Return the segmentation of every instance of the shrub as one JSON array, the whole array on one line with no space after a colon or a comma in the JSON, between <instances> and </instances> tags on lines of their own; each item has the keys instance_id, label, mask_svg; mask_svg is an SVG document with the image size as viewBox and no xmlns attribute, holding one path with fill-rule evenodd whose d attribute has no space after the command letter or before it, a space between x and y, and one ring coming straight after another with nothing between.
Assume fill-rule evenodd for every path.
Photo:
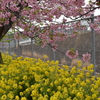
<instances>
[{"instance_id":1,"label":"shrub","mask_svg":"<svg viewBox=\"0 0 100 100\"><path fill-rule=\"evenodd\" d=\"M19 58L14 58L8 55L4 55L3 53L4 64L1 64L0 67L0 91L0 100L100 100L99 95L100 97L99 87L100 89L100 77L98 77L92 76L93 71L93 67L92 63L90 66L87 67L88 72L84 66L83 70L74 66L71 70L67 65L63 65L61 69L59 66L59 62L57 61L52 61L46 60L48 61L42 61L41 59L29 58L17 57Z\"/></svg>"}]
</instances>

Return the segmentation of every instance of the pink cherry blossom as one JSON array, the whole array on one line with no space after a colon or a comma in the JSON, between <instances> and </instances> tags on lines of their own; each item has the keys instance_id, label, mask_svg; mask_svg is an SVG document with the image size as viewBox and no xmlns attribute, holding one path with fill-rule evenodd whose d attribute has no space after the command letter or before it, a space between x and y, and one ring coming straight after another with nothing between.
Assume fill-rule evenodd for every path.
<instances>
[{"instance_id":1,"label":"pink cherry blossom","mask_svg":"<svg viewBox=\"0 0 100 100\"><path fill-rule=\"evenodd\" d=\"M52 44L52 50L54 51L58 50L57 49L58 44Z\"/></svg>"},{"instance_id":2,"label":"pink cherry blossom","mask_svg":"<svg viewBox=\"0 0 100 100\"><path fill-rule=\"evenodd\" d=\"M16 40L20 40L21 38L21 37L20 33L16 33L15 32L14 37Z\"/></svg>"},{"instance_id":3,"label":"pink cherry blossom","mask_svg":"<svg viewBox=\"0 0 100 100\"><path fill-rule=\"evenodd\" d=\"M98 27L95 29L96 33L99 33L100 35L100 27Z\"/></svg>"},{"instance_id":4,"label":"pink cherry blossom","mask_svg":"<svg viewBox=\"0 0 100 100\"><path fill-rule=\"evenodd\" d=\"M69 36L72 38L77 36L77 34L73 33Z\"/></svg>"},{"instance_id":5,"label":"pink cherry blossom","mask_svg":"<svg viewBox=\"0 0 100 100\"><path fill-rule=\"evenodd\" d=\"M82 55L82 60L85 62L89 61L91 59L91 55L87 52L87 53Z\"/></svg>"},{"instance_id":6,"label":"pink cherry blossom","mask_svg":"<svg viewBox=\"0 0 100 100\"><path fill-rule=\"evenodd\" d=\"M98 25L93 23L92 24L91 22L90 27L95 29L96 27L97 29Z\"/></svg>"},{"instance_id":7,"label":"pink cherry blossom","mask_svg":"<svg viewBox=\"0 0 100 100\"><path fill-rule=\"evenodd\" d=\"M78 51L70 50L69 49L66 53L66 57L67 56L72 59L76 58L78 55Z\"/></svg>"},{"instance_id":8,"label":"pink cherry blossom","mask_svg":"<svg viewBox=\"0 0 100 100\"><path fill-rule=\"evenodd\" d=\"M13 16L11 19L13 22L16 21L16 16Z\"/></svg>"}]
</instances>

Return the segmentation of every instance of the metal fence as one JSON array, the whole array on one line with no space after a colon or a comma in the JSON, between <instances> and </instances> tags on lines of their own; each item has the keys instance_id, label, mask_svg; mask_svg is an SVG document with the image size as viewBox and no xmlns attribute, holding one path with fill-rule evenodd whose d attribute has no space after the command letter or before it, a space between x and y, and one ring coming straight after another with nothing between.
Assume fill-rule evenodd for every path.
<instances>
[{"instance_id":1,"label":"metal fence","mask_svg":"<svg viewBox=\"0 0 100 100\"><path fill-rule=\"evenodd\" d=\"M50 61L51 60L59 60L60 62L64 62L66 64L70 65L72 60L67 57L62 53L60 53L63 52L67 52L65 51L72 49L70 48L74 48L79 51L79 54L82 55L82 54L87 52L91 54L92 59L91 59L90 63L94 64L95 68L94 66L94 71L98 71L99 73L100 61L100 41L99 43L100 38L100 34L94 32L96 31L92 28L91 28L87 25L88 26L84 29L78 31L82 34L80 34L76 37L75 38L71 37L70 36L71 34L74 30L74 28L70 28L69 32L69 38L68 38L65 40L61 42L58 42L59 46L58 44L58 50L61 52L57 52L59 51L53 51L52 48L47 45L47 46L43 48L42 49L40 45L35 45L33 40L30 39L30 42L25 43L24 41L22 45L21 43L20 45L21 41L17 41L13 39L12 41L8 42L0 42L0 50L3 52L9 52L10 55L15 54L18 56L22 56L37 57L42 58L44 54L45 55L48 55ZM81 23L86 25L86 21L84 24L84 21L90 20L91 23L94 23L94 20L97 18L94 16L89 17L91 18L86 18L82 19L83 21L83 23ZM69 22L65 24L67 24L72 23L77 21L71 21ZM80 60L80 57L79 58Z\"/></svg>"}]
</instances>

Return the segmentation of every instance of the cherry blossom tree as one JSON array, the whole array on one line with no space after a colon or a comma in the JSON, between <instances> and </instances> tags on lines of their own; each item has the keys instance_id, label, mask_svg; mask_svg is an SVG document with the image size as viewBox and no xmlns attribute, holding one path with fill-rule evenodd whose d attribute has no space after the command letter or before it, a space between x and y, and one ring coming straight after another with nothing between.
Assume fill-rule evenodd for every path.
<instances>
[{"instance_id":1,"label":"cherry blossom tree","mask_svg":"<svg viewBox=\"0 0 100 100\"><path fill-rule=\"evenodd\" d=\"M92 15L96 9L100 9L100 0L93 1L95 0L90 0L88 4L85 4L85 0L0 0L0 40L5 36L10 29L16 29L17 31L18 32L14 35L16 36L16 34L23 34L29 37L34 39L38 38L42 41L39 42L44 46L47 44L51 45L51 46L56 48L57 44L55 43L58 41L63 40L67 38L67 33L63 32L59 32L58 29L63 29L68 28L72 26L78 29L80 25L80 21L71 25L64 24L68 22L67 18L69 18L72 20L82 19L83 18L90 17L91 13ZM58 19L63 15L64 17L62 21L63 22L59 22L54 19ZM96 26L95 30L100 31L100 28L97 27L99 26L93 25L90 26L94 27ZM99 15L96 21L100 22L100 18ZM20 31L21 28L24 31ZM52 31L53 29L53 33Z\"/></svg>"}]
</instances>

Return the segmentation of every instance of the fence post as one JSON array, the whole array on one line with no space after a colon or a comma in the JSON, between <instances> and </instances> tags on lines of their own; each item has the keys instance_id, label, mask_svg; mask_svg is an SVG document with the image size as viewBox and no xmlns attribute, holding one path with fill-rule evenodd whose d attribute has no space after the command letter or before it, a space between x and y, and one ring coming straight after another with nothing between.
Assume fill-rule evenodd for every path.
<instances>
[{"instance_id":1,"label":"fence post","mask_svg":"<svg viewBox=\"0 0 100 100\"><path fill-rule=\"evenodd\" d=\"M31 38L31 53L32 57L34 57L33 52L33 38Z\"/></svg>"},{"instance_id":2,"label":"fence post","mask_svg":"<svg viewBox=\"0 0 100 100\"><path fill-rule=\"evenodd\" d=\"M95 54L96 53L95 50L95 33L94 28L91 28L92 38L92 62L94 65L94 71L93 75L95 75L96 69ZM94 14L92 14L91 17L91 23L94 23Z\"/></svg>"},{"instance_id":3,"label":"fence post","mask_svg":"<svg viewBox=\"0 0 100 100\"><path fill-rule=\"evenodd\" d=\"M20 50L19 39L18 42L18 58L20 55Z\"/></svg>"},{"instance_id":4,"label":"fence post","mask_svg":"<svg viewBox=\"0 0 100 100\"><path fill-rule=\"evenodd\" d=\"M11 54L10 49L10 41L8 42L9 48L9 56Z\"/></svg>"},{"instance_id":5,"label":"fence post","mask_svg":"<svg viewBox=\"0 0 100 100\"><path fill-rule=\"evenodd\" d=\"M14 38L14 54L16 54L16 40Z\"/></svg>"},{"instance_id":6,"label":"fence post","mask_svg":"<svg viewBox=\"0 0 100 100\"><path fill-rule=\"evenodd\" d=\"M53 51L53 59L55 62L56 58L55 50L51 50ZM52 30L52 35L54 31L55 30Z\"/></svg>"},{"instance_id":7,"label":"fence post","mask_svg":"<svg viewBox=\"0 0 100 100\"><path fill-rule=\"evenodd\" d=\"M53 52L53 59L55 62L56 59L56 55L54 50Z\"/></svg>"}]
</instances>

